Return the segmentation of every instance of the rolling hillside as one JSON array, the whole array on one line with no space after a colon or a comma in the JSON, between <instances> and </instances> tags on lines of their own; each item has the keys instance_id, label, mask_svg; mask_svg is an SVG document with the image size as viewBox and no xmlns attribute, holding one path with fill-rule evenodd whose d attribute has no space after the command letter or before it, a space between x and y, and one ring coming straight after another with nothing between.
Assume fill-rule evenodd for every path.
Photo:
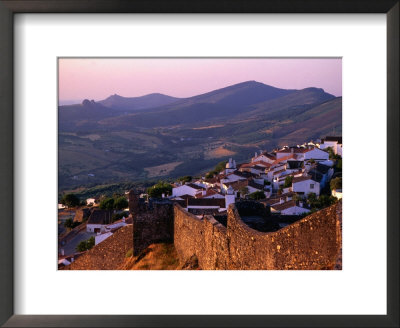
<instances>
[{"instance_id":1,"label":"rolling hillside","mask_svg":"<svg viewBox=\"0 0 400 328\"><path fill-rule=\"evenodd\" d=\"M119 110L126 111L134 111L162 106L175 102L179 100L179 98L177 98L157 93L155 93L139 97L123 97L115 94L99 102L101 104L107 107Z\"/></svg>"},{"instance_id":2,"label":"rolling hillside","mask_svg":"<svg viewBox=\"0 0 400 328\"><path fill-rule=\"evenodd\" d=\"M128 181L142 181L148 179L162 179L189 174L193 175L205 172L220 161L232 156L238 161L247 160L256 150L267 149L287 144L293 144L322 137L331 133L341 133L342 107L342 99L329 94L318 88L309 88L301 90L287 90L275 88L255 81L248 81L193 97L180 99L157 94L133 98L126 98L114 95L100 102L84 101L81 105L59 106L59 184L60 190L105 183Z\"/></svg>"}]
</instances>

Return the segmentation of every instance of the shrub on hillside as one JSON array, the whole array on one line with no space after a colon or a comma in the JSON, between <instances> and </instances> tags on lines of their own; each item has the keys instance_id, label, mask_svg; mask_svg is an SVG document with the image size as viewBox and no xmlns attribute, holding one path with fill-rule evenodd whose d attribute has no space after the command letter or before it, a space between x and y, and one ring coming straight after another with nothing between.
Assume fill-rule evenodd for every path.
<instances>
[{"instance_id":1,"label":"shrub on hillside","mask_svg":"<svg viewBox=\"0 0 400 328\"><path fill-rule=\"evenodd\" d=\"M171 194L172 192L172 187L170 183L160 181L155 185L149 188L148 188L147 192L150 198L161 198L163 193L166 196Z\"/></svg>"},{"instance_id":2,"label":"shrub on hillside","mask_svg":"<svg viewBox=\"0 0 400 328\"><path fill-rule=\"evenodd\" d=\"M254 192L250 194L249 193L249 198L252 199L256 200L265 199L266 197L263 191L258 191Z\"/></svg>"},{"instance_id":3,"label":"shrub on hillside","mask_svg":"<svg viewBox=\"0 0 400 328\"><path fill-rule=\"evenodd\" d=\"M332 179L330 183L330 186L332 190L342 189L342 179L341 177L337 177L333 179Z\"/></svg>"},{"instance_id":4,"label":"shrub on hillside","mask_svg":"<svg viewBox=\"0 0 400 328\"><path fill-rule=\"evenodd\" d=\"M74 207L79 205L80 203L80 199L74 194L70 193L64 195L61 200L61 204L62 204L70 208L70 207Z\"/></svg>"},{"instance_id":5,"label":"shrub on hillside","mask_svg":"<svg viewBox=\"0 0 400 328\"><path fill-rule=\"evenodd\" d=\"M285 179L285 181L283 187L284 188L288 188L292 186L293 176L287 176Z\"/></svg>"},{"instance_id":6,"label":"shrub on hillside","mask_svg":"<svg viewBox=\"0 0 400 328\"><path fill-rule=\"evenodd\" d=\"M114 208L114 199L112 198L105 198L102 200L101 201L99 205L99 208L105 210L113 210Z\"/></svg>"},{"instance_id":7,"label":"shrub on hillside","mask_svg":"<svg viewBox=\"0 0 400 328\"><path fill-rule=\"evenodd\" d=\"M91 249L95 244L95 238L93 236L88 239L89 240L82 241L77 245L76 249L78 252L82 252Z\"/></svg>"}]
</instances>

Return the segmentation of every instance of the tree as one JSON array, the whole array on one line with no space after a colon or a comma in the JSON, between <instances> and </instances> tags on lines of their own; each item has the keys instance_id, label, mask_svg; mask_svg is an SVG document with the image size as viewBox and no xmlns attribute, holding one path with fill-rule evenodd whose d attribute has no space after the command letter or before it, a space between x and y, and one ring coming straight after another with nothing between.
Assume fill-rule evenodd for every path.
<instances>
[{"instance_id":1,"label":"tree","mask_svg":"<svg viewBox=\"0 0 400 328\"><path fill-rule=\"evenodd\" d=\"M80 203L80 202L79 198L75 195L71 193L64 195L61 200L61 204L62 204L68 207L74 207L79 205Z\"/></svg>"},{"instance_id":2,"label":"tree","mask_svg":"<svg viewBox=\"0 0 400 328\"><path fill-rule=\"evenodd\" d=\"M328 147L324 149L323 150L329 153L329 159L333 160L337 160L341 159L341 156L337 154L336 155L332 147Z\"/></svg>"},{"instance_id":3,"label":"tree","mask_svg":"<svg viewBox=\"0 0 400 328\"><path fill-rule=\"evenodd\" d=\"M238 191L240 192L241 197L242 197L248 194L249 192L249 191L248 187L244 186L245 187L241 187Z\"/></svg>"},{"instance_id":4,"label":"tree","mask_svg":"<svg viewBox=\"0 0 400 328\"><path fill-rule=\"evenodd\" d=\"M208 179L212 178L216 175L218 174L226 168L227 161L221 161L223 162L219 162L215 167L214 170L211 171L207 173L205 177Z\"/></svg>"},{"instance_id":5,"label":"tree","mask_svg":"<svg viewBox=\"0 0 400 328\"><path fill-rule=\"evenodd\" d=\"M329 195L324 194L317 197L315 193L310 193L308 196L307 201L311 208L314 209L321 209L329 206L335 203L338 200L334 197Z\"/></svg>"},{"instance_id":6,"label":"tree","mask_svg":"<svg viewBox=\"0 0 400 328\"><path fill-rule=\"evenodd\" d=\"M250 194L249 193L249 198L252 199L256 200L265 199L266 197L263 191L258 191L254 192Z\"/></svg>"},{"instance_id":7,"label":"tree","mask_svg":"<svg viewBox=\"0 0 400 328\"><path fill-rule=\"evenodd\" d=\"M287 176L285 179L285 181L283 187L286 188L290 187L292 186L293 176Z\"/></svg>"},{"instance_id":8,"label":"tree","mask_svg":"<svg viewBox=\"0 0 400 328\"><path fill-rule=\"evenodd\" d=\"M336 162L336 163L335 167L337 171L342 171L342 159L338 159Z\"/></svg>"},{"instance_id":9,"label":"tree","mask_svg":"<svg viewBox=\"0 0 400 328\"><path fill-rule=\"evenodd\" d=\"M294 201L302 201L303 199L304 198L300 195L296 193L295 193L292 198Z\"/></svg>"},{"instance_id":10,"label":"tree","mask_svg":"<svg viewBox=\"0 0 400 328\"><path fill-rule=\"evenodd\" d=\"M110 210L114 209L114 199L112 198L105 198L100 202L99 207L101 209L106 210Z\"/></svg>"},{"instance_id":11,"label":"tree","mask_svg":"<svg viewBox=\"0 0 400 328\"><path fill-rule=\"evenodd\" d=\"M206 179L212 179L214 177L214 173L212 172L208 172L205 176Z\"/></svg>"},{"instance_id":12,"label":"tree","mask_svg":"<svg viewBox=\"0 0 400 328\"><path fill-rule=\"evenodd\" d=\"M310 206L312 208L318 207L317 197L315 193L309 193L307 197L307 202Z\"/></svg>"},{"instance_id":13,"label":"tree","mask_svg":"<svg viewBox=\"0 0 400 328\"><path fill-rule=\"evenodd\" d=\"M283 185L280 185L278 189L278 193L277 191L278 195L281 195L283 192Z\"/></svg>"},{"instance_id":14,"label":"tree","mask_svg":"<svg viewBox=\"0 0 400 328\"><path fill-rule=\"evenodd\" d=\"M149 188L148 188L147 192L150 198L161 198L162 196L162 194L167 195L168 195L172 193L172 186L168 182L164 182L160 181L155 185Z\"/></svg>"},{"instance_id":15,"label":"tree","mask_svg":"<svg viewBox=\"0 0 400 328\"><path fill-rule=\"evenodd\" d=\"M68 229L72 229L74 227L74 223L72 218L68 218L64 223L64 227Z\"/></svg>"},{"instance_id":16,"label":"tree","mask_svg":"<svg viewBox=\"0 0 400 328\"><path fill-rule=\"evenodd\" d=\"M123 217L127 217L129 216L129 212L123 212L121 213L114 213L111 218L113 223L114 222L117 221L123 218Z\"/></svg>"},{"instance_id":17,"label":"tree","mask_svg":"<svg viewBox=\"0 0 400 328\"><path fill-rule=\"evenodd\" d=\"M188 182L192 181L192 176L184 176L179 178L178 177L178 181L185 183Z\"/></svg>"},{"instance_id":18,"label":"tree","mask_svg":"<svg viewBox=\"0 0 400 328\"><path fill-rule=\"evenodd\" d=\"M342 189L342 179L341 177L337 177L333 179L330 182L330 186L332 190Z\"/></svg>"},{"instance_id":19,"label":"tree","mask_svg":"<svg viewBox=\"0 0 400 328\"><path fill-rule=\"evenodd\" d=\"M95 238L93 236L88 239L89 240L82 241L76 246L76 250L79 252L82 252L91 249L95 244Z\"/></svg>"},{"instance_id":20,"label":"tree","mask_svg":"<svg viewBox=\"0 0 400 328\"><path fill-rule=\"evenodd\" d=\"M327 207L333 204L337 201L337 198L330 195L327 195L323 194L322 196L321 194L318 200L318 208L322 209L323 208Z\"/></svg>"},{"instance_id":21,"label":"tree","mask_svg":"<svg viewBox=\"0 0 400 328\"><path fill-rule=\"evenodd\" d=\"M115 199L114 204L114 209L119 210L120 210L124 209L128 207L128 202L126 198L122 196Z\"/></svg>"},{"instance_id":22,"label":"tree","mask_svg":"<svg viewBox=\"0 0 400 328\"><path fill-rule=\"evenodd\" d=\"M222 161L220 162L216 165L214 172L215 171L217 173L218 173L225 169L227 162L228 161Z\"/></svg>"}]
</instances>

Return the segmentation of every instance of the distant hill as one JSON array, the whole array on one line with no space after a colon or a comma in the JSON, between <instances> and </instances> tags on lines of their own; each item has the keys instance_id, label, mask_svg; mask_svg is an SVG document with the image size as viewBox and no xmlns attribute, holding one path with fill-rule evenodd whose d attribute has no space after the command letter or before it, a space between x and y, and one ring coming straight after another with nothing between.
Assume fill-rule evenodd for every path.
<instances>
[{"instance_id":1,"label":"distant hill","mask_svg":"<svg viewBox=\"0 0 400 328\"><path fill-rule=\"evenodd\" d=\"M116 94L108 97L104 100L97 102L107 107L114 109L128 111L134 111L148 108L157 107L169 104L175 102L180 99L158 93L154 93L139 97L123 97Z\"/></svg>"},{"instance_id":2,"label":"distant hill","mask_svg":"<svg viewBox=\"0 0 400 328\"><path fill-rule=\"evenodd\" d=\"M110 129L138 126L146 128L188 124L190 125L215 120L224 122L236 119L244 119L248 120L250 116L258 119L262 116L272 118L278 118L285 115L290 110L292 115L297 113L294 110L308 108L336 97L325 92L321 89L311 88L300 90L286 90L274 88L257 82L246 82L240 84L208 93L198 96L185 99L166 106L156 108L127 115L123 117L115 117L102 120L101 124L109 126Z\"/></svg>"},{"instance_id":3,"label":"distant hill","mask_svg":"<svg viewBox=\"0 0 400 328\"><path fill-rule=\"evenodd\" d=\"M63 131L74 131L86 123L93 125L95 125L97 121L106 118L121 115L124 113L119 110L114 110L104 106L103 105L92 100L85 99L81 104L59 106L58 114L59 124L59 130Z\"/></svg>"},{"instance_id":4,"label":"distant hill","mask_svg":"<svg viewBox=\"0 0 400 328\"><path fill-rule=\"evenodd\" d=\"M287 90L277 88L253 81L248 81L192 97L179 99L159 94L154 94L142 97L126 98L114 95L100 102L85 100L81 105L59 106L59 184L61 189L94 186L99 184L129 182L171 178L186 175L195 175L204 173L226 158L233 157L238 161L248 160L256 150L264 150L288 144L296 144L323 137L330 134L336 135L341 133L342 123L342 98L334 96L319 88L308 88L300 90ZM146 108L150 103L158 105Z\"/></svg>"}]
</instances>

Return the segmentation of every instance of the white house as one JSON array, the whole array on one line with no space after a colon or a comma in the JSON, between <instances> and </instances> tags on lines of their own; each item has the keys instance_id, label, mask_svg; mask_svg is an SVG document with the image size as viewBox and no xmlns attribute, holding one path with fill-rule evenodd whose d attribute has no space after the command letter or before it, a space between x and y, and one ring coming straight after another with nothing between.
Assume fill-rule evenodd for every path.
<instances>
[{"instance_id":1,"label":"white house","mask_svg":"<svg viewBox=\"0 0 400 328\"><path fill-rule=\"evenodd\" d=\"M225 196L217 191L211 188L206 189L208 190L202 190L202 192L197 194L195 198L225 198Z\"/></svg>"},{"instance_id":2,"label":"white house","mask_svg":"<svg viewBox=\"0 0 400 328\"><path fill-rule=\"evenodd\" d=\"M242 180L247 180L247 178L234 173L229 173L225 178L220 180L220 185L221 189L223 188L223 184L228 183L230 183Z\"/></svg>"},{"instance_id":3,"label":"white house","mask_svg":"<svg viewBox=\"0 0 400 328\"><path fill-rule=\"evenodd\" d=\"M247 180L242 180L231 182L226 182L222 184L221 185L221 191L226 194L226 193L230 186L235 192L236 195L241 190L248 187L248 180L246 179ZM243 196L242 194L241 196Z\"/></svg>"},{"instance_id":4,"label":"white house","mask_svg":"<svg viewBox=\"0 0 400 328\"><path fill-rule=\"evenodd\" d=\"M329 158L329 154L315 147L309 146L307 147L297 147L285 148L278 151L277 152L277 160L279 160L292 155L296 160L301 161L313 159L317 161L326 160L330 159Z\"/></svg>"},{"instance_id":5,"label":"white house","mask_svg":"<svg viewBox=\"0 0 400 328\"><path fill-rule=\"evenodd\" d=\"M86 204L89 205L94 205L96 202L96 198L89 198L87 199L86 200Z\"/></svg>"},{"instance_id":6,"label":"white house","mask_svg":"<svg viewBox=\"0 0 400 328\"><path fill-rule=\"evenodd\" d=\"M87 226L86 231L89 232L96 233L100 232L105 229L105 226L111 223L112 217L112 211L96 209L91 213L87 222Z\"/></svg>"},{"instance_id":7,"label":"white house","mask_svg":"<svg viewBox=\"0 0 400 328\"><path fill-rule=\"evenodd\" d=\"M251 180L249 182L248 180L248 185L247 187L250 194L259 191L264 191L264 185L262 184L256 183L255 181Z\"/></svg>"},{"instance_id":8,"label":"white house","mask_svg":"<svg viewBox=\"0 0 400 328\"><path fill-rule=\"evenodd\" d=\"M264 162L270 164L272 164L276 159L276 158L275 154L273 154L266 152L260 152L260 154L257 154L257 152L255 152L255 156L251 159L251 162Z\"/></svg>"},{"instance_id":9,"label":"white house","mask_svg":"<svg viewBox=\"0 0 400 328\"><path fill-rule=\"evenodd\" d=\"M327 136L326 138L321 140L320 148L323 149L330 147L333 149L334 153L339 155L342 156L342 137Z\"/></svg>"},{"instance_id":10,"label":"white house","mask_svg":"<svg viewBox=\"0 0 400 328\"><path fill-rule=\"evenodd\" d=\"M174 187L172 190L172 196L175 197L181 196L184 195L190 195L194 197L194 196L199 193L204 189L200 186L192 183L188 183L177 187Z\"/></svg>"},{"instance_id":11,"label":"white house","mask_svg":"<svg viewBox=\"0 0 400 328\"><path fill-rule=\"evenodd\" d=\"M234 204L235 202L235 193L232 187L233 186L229 186L229 188L227 190L225 197L225 209L227 209L228 208L230 204Z\"/></svg>"},{"instance_id":12,"label":"white house","mask_svg":"<svg viewBox=\"0 0 400 328\"><path fill-rule=\"evenodd\" d=\"M337 198L337 199L341 199L342 197L342 189L336 189L335 191L335 189L331 191L332 195L333 196Z\"/></svg>"},{"instance_id":13,"label":"white house","mask_svg":"<svg viewBox=\"0 0 400 328\"><path fill-rule=\"evenodd\" d=\"M294 177L292 181L292 191L296 193L304 195L308 195L310 193L315 193L318 197L320 193L320 185L317 181L312 180L310 176L301 176L299 177Z\"/></svg>"},{"instance_id":14,"label":"white house","mask_svg":"<svg viewBox=\"0 0 400 328\"><path fill-rule=\"evenodd\" d=\"M259 175L265 173L265 168L266 170L267 166L261 165L259 165L255 163L246 163L241 165L239 171L244 172L248 172ZM268 166L270 166L269 164Z\"/></svg>"},{"instance_id":15,"label":"white house","mask_svg":"<svg viewBox=\"0 0 400 328\"><path fill-rule=\"evenodd\" d=\"M301 156L306 149L305 148L293 147L285 147L277 151L276 152L276 159L277 161L286 157L288 157L293 158L294 156L292 155L299 155Z\"/></svg>"},{"instance_id":16,"label":"white house","mask_svg":"<svg viewBox=\"0 0 400 328\"><path fill-rule=\"evenodd\" d=\"M291 200L286 202L281 202L277 204L271 206L271 212L279 213L282 215L299 215L310 212L310 210L306 208L302 207L302 203L297 204L295 200Z\"/></svg>"},{"instance_id":17,"label":"white house","mask_svg":"<svg viewBox=\"0 0 400 328\"><path fill-rule=\"evenodd\" d=\"M232 158L229 158L229 160L227 164L226 163L225 174L228 174L234 172L236 169L236 164L235 160L232 160Z\"/></svg>"},{"instance_id":18,"label":"white house","mask_svg":"<svg viewBox=\"0 0 400 328\"><path fill-rule=\"evenodd\" d=\"M185 208L188 212L195 213L195 215L208 214L216 214L222 212L226 210L226 198L222 199L216 198L188 198L186 203ZM230 199L228 196L228 202Z\"/></svg>"},{"instance_id":19,"label":"white house","mask_svg":"<svg viewBox=\"0 0 400 328\"><path fill-rule=\"evenodd\" d=\"M318 161L324 161L329 160L329 153L328 153L317 148L312 148L314 149L308 149L304 152L304 156L303 160L310 160L312 159Z\"/></svg>"}]
</instances>

